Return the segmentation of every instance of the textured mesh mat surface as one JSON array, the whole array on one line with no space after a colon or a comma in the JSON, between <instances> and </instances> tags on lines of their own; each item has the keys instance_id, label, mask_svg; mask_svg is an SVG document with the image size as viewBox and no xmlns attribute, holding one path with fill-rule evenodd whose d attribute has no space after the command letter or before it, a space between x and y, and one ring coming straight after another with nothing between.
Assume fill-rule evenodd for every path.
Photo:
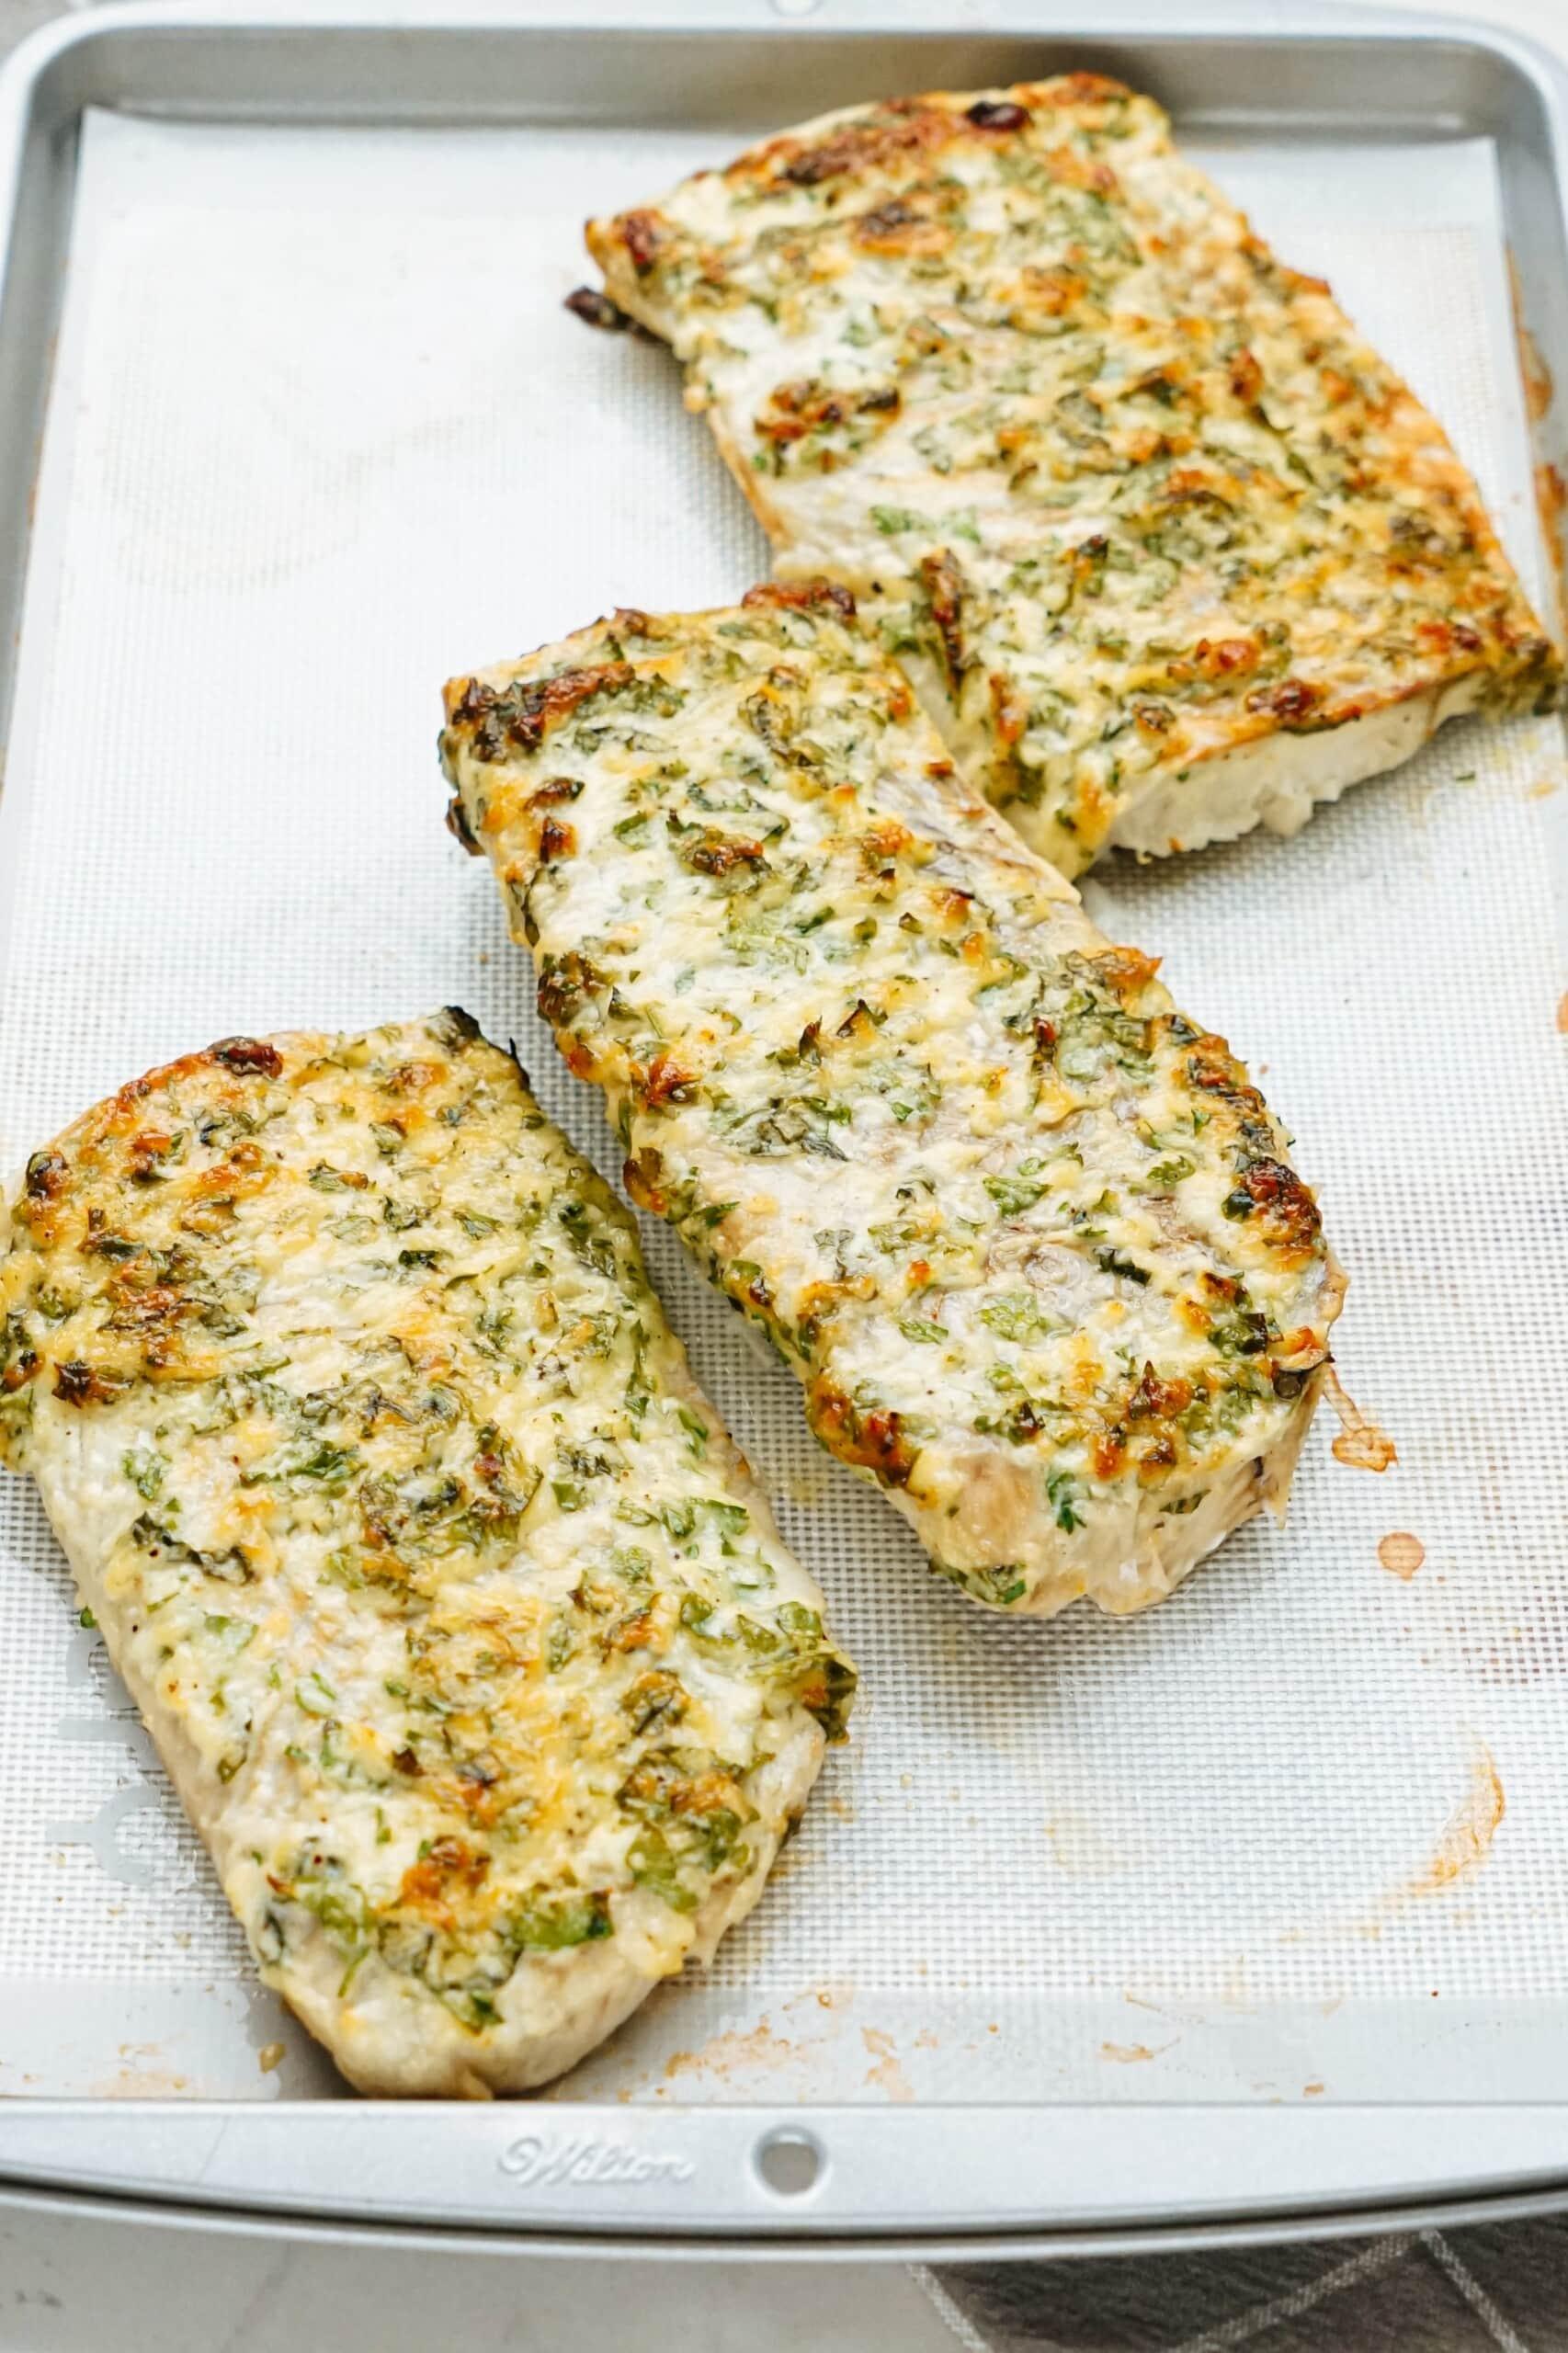
<instances>
[{"instance_id":1,"label":"textured mesh mat surface","mask_svg":"<svg viewBox=\"0 0 1568 2353\"><path fill-rule=\"evenodd\" d=\"M1309 1439L1287 1529L1250 1527L1168 1607L1125 1625L1078 1613L1045 1628L984 1618L932 1579L900 1523L806 1436L791 1380L759 1356L656 1229L649 1262L705 1383L763 1472L863 1671L863 1706L763 1904L704 1977L668 1987L568 2088L635 2097L1170 2097L1568 2092L1562 1961L1568 1927L1564 1121L1551 858L1566 801L1556 722L1451 729L1399 776L1358 790L1291 844L1267 837L1144 870L1119 863L1086 893L1109 931L1161 955L1176 995L1264 1072L1352 1279L1341 1370L1401 1452L1381 1480L1334 1462L1326 1413ZM433 740L447 674L530 647L622 601L653 608L725 600L766 571L762 541L658 349L584 330L560 305L583 275L579 222L739 142L627 133L245 131L90 120L0 836L11 899L0 941L0 1149L8 1166L92 1099L142 1068L229 1031L362 1025L459 1001L522 1052L548 1109L614 1176L597 1103L557 1065L490 881L445 835ZM65 1569L28 1485L0 1478L0 2090L331 2088L249 1980L241 1940L93 1636L77 1632ZM1533 582L1540 560L1490 150L1470 143L1384 152L1215 151L1214 166L1292 261L1323 273L1449 426ZM1379 1563L1390 1531L1417 1537L1426 1559L1408 1581ZM262 2076L256 2048L278 2035L290 2055Z\"/></svg>"}]
</instances>

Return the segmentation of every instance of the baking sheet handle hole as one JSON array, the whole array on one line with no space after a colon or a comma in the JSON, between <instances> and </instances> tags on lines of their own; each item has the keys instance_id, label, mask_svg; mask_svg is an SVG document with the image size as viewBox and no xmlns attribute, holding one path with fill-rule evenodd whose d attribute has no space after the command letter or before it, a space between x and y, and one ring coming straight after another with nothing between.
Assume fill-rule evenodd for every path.
<instances>
[{"instance_id":1,"label":"baking sheet handle hole","mask_svg":"<svg viewBox=\"0 0 1568 2353\"><path fill-rule=\"evenodd\" d=\"M812 2133L798 2128L780 2128L767 2133L756 2144L753 2154L754 2167L764 2187L778 2196L790 2198L802 2196L816 2187L826 2166L825 2152Z\"/></svg>"}]
</instances>

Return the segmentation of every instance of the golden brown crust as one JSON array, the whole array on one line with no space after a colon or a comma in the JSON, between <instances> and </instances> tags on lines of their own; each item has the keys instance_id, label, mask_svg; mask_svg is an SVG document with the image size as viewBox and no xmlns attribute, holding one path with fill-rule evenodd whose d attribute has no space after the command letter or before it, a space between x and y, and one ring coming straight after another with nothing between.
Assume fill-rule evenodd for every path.
<instances>
[{"instance_id":1,"label":"golden brown crust","mask_svg":"<svg viewBox=\"0 0 1568 2353\"><path fill-rule=\"evenodd\" d=\"M1288 1138L1227 1044L1176 1012L1149 956L1100 937L1066 884L958 781L899 669L882 659L834 597L789 585L706 615L619 615L485 678L488 713L587 665L625 665L633 679L532 753L492 741L467 717L448 726L443 757L539 968L539 1008L573 1071L606 1091L632 1199L674 1224L735 1306L760 1324L801 1380L810 1426L838 1460L876 1482L921 1534L938 1569L987 1606L1052 1611L1084 1592L1115 1611L1156 1600L1240 1520L1285 1493L1344 1289L1310 1192L1288 1164ZM546 858L537 802L543 773L574 780L574 850Z\"/></svg>"},{"instance_id":2,"label":"golden brown crust","mask_svg":"<svg viewBox=\"0 0 1568 2353\"><path fill-rule=\"evenodd\" d=\"M129 1083L35 1155L0 1218L0 1457L33 1473L90 1608L220 1874L261 1972L366 2089L443 2094L525 2089L562 2070L750 1906L844 1709L851 1679L821 1637L816 1595L687 1367L643 1275L630 1217L533 1104L514 1061L455 1009L355 1037L229 1038ZM492 708L481 697L463 725L480 732Z\"/></svg>"},{"instance_id":3,"label":"golden brown crust","mask_svg":"<svg viewBox=\"0 0 1568 2353\"><path fill-rule=\"evenodd\" d=\"M1471 479L1435 421L1349 324L1323 281L1281 264L1215 188L1182 161L1154 105L1100 76L1070 75L985 93L942 92L851 109L778 136L631 216L590 224L589 241L617 297L676 347L724 456L773 541L781 572L840 577L892 648L908 658L958 758L1037 847L1070 874L1118 837L1161 849L1263 818L1288 830L1320 795L1414 748L1422 730L1457 709L1545 710L1559 692L1559 658L1519 590ZM1273 744L1278 773L1225 816L1220 778ZM1163 811L1159 839L1136 821L1140 798ZM1344 747L1331 759L1292 742L1332 734Z\"/></svg>"}]
</instances>

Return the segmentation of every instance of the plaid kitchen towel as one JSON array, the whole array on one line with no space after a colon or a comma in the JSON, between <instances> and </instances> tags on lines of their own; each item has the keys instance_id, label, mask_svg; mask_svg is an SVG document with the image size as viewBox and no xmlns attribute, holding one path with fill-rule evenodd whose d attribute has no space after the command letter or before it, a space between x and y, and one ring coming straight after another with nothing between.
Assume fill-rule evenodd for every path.
<instances>
[{"instance_id":1,"label":"plaid kitchen towel","mask_svg":"<svg viewBox=\"0 0 1568 2353\"><path fill-rule=\"evenodd\" d=\"M1466 2229L1199 2253L1035 2264L915 2268L915 2276L966 2353L1225 2353L1244 2347L1254 2353L1568 2353L1568 2217Z\"/></svg>"}]
</instances>

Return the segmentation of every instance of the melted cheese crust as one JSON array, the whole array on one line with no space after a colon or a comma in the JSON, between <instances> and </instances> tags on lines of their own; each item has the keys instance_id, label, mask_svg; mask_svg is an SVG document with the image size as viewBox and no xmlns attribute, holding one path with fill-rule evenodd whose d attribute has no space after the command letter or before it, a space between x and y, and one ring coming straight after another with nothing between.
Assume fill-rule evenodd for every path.
<instances>
[{"instance_id":1,"label":"melted cheese crust","mask_svg":"<svg viewBox=\"0 0 1568 2353\"><path fill-rule=\"evenodd\" d=\"M35 1476L88 1602L211 1854L260 1968L361 2087L385 2092L517 2090L561 2071L749 1906L844 1715L854 1676L823 1634L818 1591L778 1538L767 1504L691 1375L643 1273L632 1221L538 1109L516 1064L454 1012L358 1036L231 1040L132 1083L32 1158L0 1236L0 1454Z\"/></svg>"},{"instance_id":2,"label":"melted cheese crust","mask_svg":"<svg viewBox=\"0 0 1568 2353\"><path fill-rule=\"evenodd\" d=\"M1164 853L1267 822L1292 831L1317 800L1403 756L1449 714L1551 708L1561 667L1495 540L1474 485L1432 417L1356 332L1323 283L1282 266L1212 183L1180 159L1158 106L1098 75L1076 74L992 93L944 93L849 109L785 133L640 209L589 224L588 241L616 302L673 345L723 451L776 548L780 574L841 579L911 673L969 777L1063 873L1078 873L1110 842ZM1273 737L1287 749L1272 776L1240 756ZM1419 713L1414 728L1369 724L1398 705ZM1346 731L1326 760L1301 739Z\"/></svg>"},{"instance_id":3,"label":"melted cheese crust","mask_svg":"<svg viewBox=\"0 0 1568 2353\"><path fill-rule=\"evenodd\" d=\"M671 1221L733 1303L757 1321L803 1382L812 1427L839 1457L880 1482L916 1528L937 1568L983 1604L1047 1613L1085 1594L1115 1612L1155 1601L1238 1521L1283 1495L1313 1403L1343 1287L1311 1196L1285 1161L1287 1139L1223 1041L1176 1012L1147 957L1105 941L1063 881L965 792L904 678L856 627L842 588L756 589L740 610L664 618L624 612L523 662L451 682L443 746L460 833L490 854L539 972L539 1004L573 1070L608 1093L634 1199Z\"/></svg>"}]
</instances>

